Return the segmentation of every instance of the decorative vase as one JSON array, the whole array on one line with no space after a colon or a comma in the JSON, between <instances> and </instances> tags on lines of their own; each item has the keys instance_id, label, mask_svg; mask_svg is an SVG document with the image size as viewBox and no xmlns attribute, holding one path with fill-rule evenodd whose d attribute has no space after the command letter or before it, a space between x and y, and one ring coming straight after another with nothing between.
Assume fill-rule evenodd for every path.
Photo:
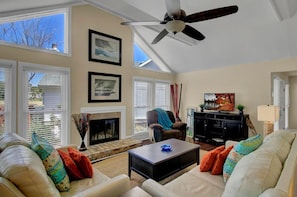
<instances>
[{"instance_id":1,"label":"decorative vase","mask_svg":"<svg viewBox=\"0 0 297 197\"><path fill-rule=\"evenodd\" d=\"M79 151L83 151L87 150L86 146L84 142L84 140L86 133L88 130L89 122L89 118L90 114L82 113L78 114L73 114L72 116L73 118L78 131L81 137L81 144L79 150Z\"/></svg>"},{"instance_id":2,"label":"decorative vase","mask_svg":"<svg viewBox=\"0 0 297 197\"><path fill-rule=\"evenodd\" d=\"M243 115L244 111L243 113L243 110L239 110L239 114L242 115Z\"/></svg>"},{"instance_id":3,"label":"decorative vase","mask_svg":"<svg viewBox=\"0 0 297 197\"><path fill-rule=\"evenodd\" d=\"M81 144L79 150L79 151L83 151L87 150L86 146L84 142L84 137L85 139L86 132L79 132L81 137Z\"/></svg>"},{"instance_id":4,"label":"decorative vase","mask_svg":"<svg viewBox=\"0 0 297 197\"><path fill-rule=\"evenodd\" d=\"M200 112L204 112L204 108L202 106L200 109Z\"/></svg>"}]
</instances>

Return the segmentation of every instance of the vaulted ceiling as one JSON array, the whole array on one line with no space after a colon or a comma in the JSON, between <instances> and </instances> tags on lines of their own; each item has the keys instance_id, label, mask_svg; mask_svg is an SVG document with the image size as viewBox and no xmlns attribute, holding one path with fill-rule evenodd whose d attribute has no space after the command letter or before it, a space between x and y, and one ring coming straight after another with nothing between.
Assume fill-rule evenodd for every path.
<instances>
[{"instance_id":1,"label":"vaulted ceiling","mask_svg":"<svg viewBox=\"0 0 297 197\"><path fill-rule=\"evenodd\" d=\"M189 24L207 37L202 41L198 41L190 38L180 33L173 35L167 36L155 45L151 45L152 40L165 28L162 25L158 26L136 26L132 27L141 46L145 47L148 53L170 69L171 71L179 73L233 65L237 65L293 57L297 57L297 0L227 0L222 1L212 0L179 0L181 8L188 14L199 12L206 10L233 5L237 5L239 8L238 13L214 19ZM1 0L0 13L0 17L14 15L41 8L43 9L52 8L74 4L87 3L106 10L123 18L124 21L148 21L163 20L166 11L165 0L152 0L148 1L134 0L56 0L46 1L26 0L25 4L20 0Z\"/></svg>"}]
</instances>

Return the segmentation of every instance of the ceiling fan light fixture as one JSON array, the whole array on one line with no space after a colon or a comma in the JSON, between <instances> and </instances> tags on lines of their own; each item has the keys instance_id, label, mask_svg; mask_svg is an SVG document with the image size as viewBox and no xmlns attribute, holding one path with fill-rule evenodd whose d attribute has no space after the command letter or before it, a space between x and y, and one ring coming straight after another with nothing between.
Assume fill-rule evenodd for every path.
<instances>
[{"instance_id":1,"label":"ceiling fan light fixture","mask_svg":"<svg viewBox=\"0 0 297 197\"><path fill-rule=\"evenodd\" d=\"M185 27L185 25L184 21L178 20L171 20L173 21L168 21L165 25L167 31L175 34L182 31Z\"/></svg>"}]
</instances>

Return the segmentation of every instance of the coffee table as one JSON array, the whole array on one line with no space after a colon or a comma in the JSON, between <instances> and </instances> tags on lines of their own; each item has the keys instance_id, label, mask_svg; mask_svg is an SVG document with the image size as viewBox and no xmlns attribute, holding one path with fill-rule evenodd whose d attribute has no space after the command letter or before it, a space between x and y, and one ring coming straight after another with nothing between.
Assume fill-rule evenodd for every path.
<instances>
[{"instance_id":1,"label":"coffee table","mask_svg":"<svg viewBox=\"0 0 297 197\"><path fill-rule=\"evenodd\" d=\"M195 163L199 164L199 151L200 147L199 145L176 139L170 139L164 141L132 149L128 151L129 155L129 163L128 174L130 178L132 170L145 177L153 179L159 181L187 167ZM171 145L173 151L167 152L161 151L161 146L165 144Z\"/></svg>"}]
</instances>

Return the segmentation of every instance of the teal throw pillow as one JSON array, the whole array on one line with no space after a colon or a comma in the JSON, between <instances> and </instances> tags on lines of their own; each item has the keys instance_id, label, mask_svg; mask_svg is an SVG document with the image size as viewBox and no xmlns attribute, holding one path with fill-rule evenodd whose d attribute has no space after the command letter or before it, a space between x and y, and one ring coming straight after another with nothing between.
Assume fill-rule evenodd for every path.
<instances>
[{"instance_id":1,"label":"teal throw pillow","mask_svg":"<svg viewBox=\"0 0 297 197\"><path fill-rule=\"evenodd\" d=\"M263 141L263 137L259 134L244 140L243 140L238 143L234 146L235 151L242 155L246 155L257 149L262 143Z\"/></svg>"},{"instance_id":2,"label":"teal throw pillow","mask_svg":"<svg viewBox=\"0 0 297 197\"><path fill-rule=\"evenodd\" d=\"M70 188L70 181L63 163L62 159L61 159L59 154L55 148L44 139L40 137L35 133L32 134L32 138L31 149L33 150L38 154L42 161L48 174L53 181L58 190L62 192L64 191L68 191Z\"/></svg>"},{"instance_id":3,"label":"teal throw pillow","mask_svg":"<svg viewBox=\"0 0 297 197\"><path fill-rule=\"evenodd\" d=\"M244 155L242 155L235 151L234 148L229 152L229 153L227 157L223 166L223 177L225 182L227 182L227 181L231 175L235 167L238 162Z\"/></svg>"}]
</instances>

